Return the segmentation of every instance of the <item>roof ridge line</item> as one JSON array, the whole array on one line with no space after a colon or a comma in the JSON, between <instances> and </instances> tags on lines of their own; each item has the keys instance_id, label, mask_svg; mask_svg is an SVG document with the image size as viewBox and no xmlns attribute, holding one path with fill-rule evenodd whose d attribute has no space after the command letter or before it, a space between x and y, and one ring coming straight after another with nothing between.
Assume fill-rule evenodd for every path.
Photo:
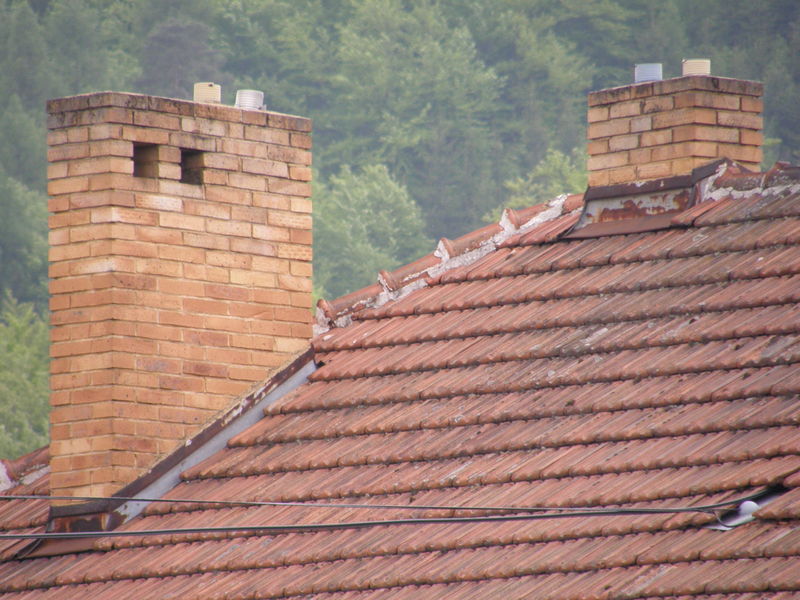
<instances>
[{"instance_id":1,"label":"roof ridge line","mask_svg":"<svg viewBox=\"0 0 800 600\"><path fill-rule=\"evenodd\" d=\"M538 226L581 208L583 204L583 194L571 194L563 193L547 202L520 209L505 208L499 221L468 233L454 240L441 238L433 252L392 271L380 270L376 283L330 301L323 299L318 300L314 336L320 335L335 327L345 327L351 323L353 313L366 308L377 308L389 302L398 300L416 290L430 285L443 274L452 269L472 264L499 247L504 242L516 235L529 232Z\"/></svg>"}]
</instances>

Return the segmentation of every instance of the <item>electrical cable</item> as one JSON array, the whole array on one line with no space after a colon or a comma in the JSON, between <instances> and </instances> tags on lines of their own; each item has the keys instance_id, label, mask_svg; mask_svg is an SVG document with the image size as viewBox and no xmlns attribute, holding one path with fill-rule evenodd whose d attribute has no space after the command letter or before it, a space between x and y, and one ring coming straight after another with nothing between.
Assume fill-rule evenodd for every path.
<instances>
[{"instance_id":1,"label":"electrical cable","mask_svg":"<svg viewBox=\"0 0 800 600\"><path fill-rule=\"evenodd\" d=\"M356 508L386 510L407 510L492 511L538 513L457 517L436 517L412 519L396 519L329 523L181 528L150 530L122 531L47 532L37 533L0 533L0 539L62 539L164 535L247 532L269 534L330 530L340 530L380 526L440 524L540 520L579 517L660 514L700 513L714 515L719 521L719 516L716 511L758 497L761 493L755 493L738 499L693 507L647 508L529 507L417 506L387 505L280 502L224 501L169 499L170 502L219 504L253 506L289 506L313 508ZM0 496L0 500L25 499L55 499L48 496ZM133 500L147 502L164 502L164 499L129 498ZM119 497L111 497L116 500L126 500ZM97 497L91 497L95 499L109 499Z\"/></svg>"},{"instance_id":2,"label":"electrical cable","mask_svg":"<svg viewBox=\"0 0 800 600\"><path fill-rule=\"evenodd\" d=\"M211 500L176 498L123 497L117 496L59 496L37 495L0 495L0 500L49 500L112 501L129 502L197 504L255 507L262 506L285 507L332 508L387 510L436 510L459 511L504 512L586 511L619 510L618 508L579 506L564 507L554 506L475 506L453 505L408 505L386 504L310 502L226 500ZM739 499L695 507L678 507L669 510L695 512L701 509L710 510L721 508L757 497L761 492ZM654 511L659 512L666 509L641 507L636 509L645 512Z\"/></svg>"}]
</instances>

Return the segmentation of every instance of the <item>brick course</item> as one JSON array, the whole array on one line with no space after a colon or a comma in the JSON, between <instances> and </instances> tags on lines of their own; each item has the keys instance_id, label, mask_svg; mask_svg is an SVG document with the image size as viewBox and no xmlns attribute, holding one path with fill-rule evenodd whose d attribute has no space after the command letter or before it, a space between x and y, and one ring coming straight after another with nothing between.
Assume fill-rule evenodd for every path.
<instances>
[{"instance_id":1,"label":"brick course","mask_svg":"<svg viewBox=\"0 0 800 600\"><path fill-rule=\"evenodd\" d=\"M588 122L589 184L593 186L630 182L686 174L693 168L721 157L731 158L752 169L760 168L763 120L762 83L706 76L689 76L656 82L637 84L593 92L589 96Z\"/></svg>"},{"instance_id":2,"label":"brick course","mask_svg":"<svg viewBox=\"0 0 800 600\"><path fill-rule=\"evenodd\" d=\"M51 311L52 490L54 495L107 495L120 489L201 428L242 393L309 343L311 315L310 121L299 117L138 95L106 92L52 100L48 103ZM152 177L134 176L134 147L143 144L157 145L145 153L151 163L144 171ZM192 163L202 181L182 181L181 152L203 152Z\"/></svg>"}]
</instances>

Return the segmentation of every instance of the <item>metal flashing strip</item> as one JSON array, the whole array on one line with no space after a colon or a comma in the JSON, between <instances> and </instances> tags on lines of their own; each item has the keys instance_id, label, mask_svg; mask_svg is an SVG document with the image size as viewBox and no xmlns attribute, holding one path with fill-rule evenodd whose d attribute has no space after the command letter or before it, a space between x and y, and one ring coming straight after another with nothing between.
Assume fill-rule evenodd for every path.
<instances>
[{"instance_id":1,"label":"metal flashing strip","mask_svg":"<svg viewBox=\"0 0 800 600\"><path fill-rule=\"evenodd\" d=\"M180 473L197 464L226 447L228 441L263 418L265 408L307 381L308 377L317 368L313 360L309 360L299 370L269 392L207 441L199 448L165 472L158 478L135 494L134 497L150 498L163 496L180 482ZM123 523L140 514L149 503L144 501L127 501L114 511L121 516Z\"/></svg>"}]
</instances>

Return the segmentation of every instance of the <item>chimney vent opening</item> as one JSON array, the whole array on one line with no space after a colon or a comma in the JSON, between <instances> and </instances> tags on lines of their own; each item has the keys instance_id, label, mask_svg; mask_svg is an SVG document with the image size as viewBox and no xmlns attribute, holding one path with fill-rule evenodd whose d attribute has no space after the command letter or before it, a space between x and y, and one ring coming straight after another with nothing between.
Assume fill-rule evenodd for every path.
<instances>
[{"instance_id":1,"label":"chimney vent opening","mask_svg":"<svg viewBox=\"0 0 800 600\"><path fill-rule=\"evenodd\" d=\"M662 79L662 63L643 63L641 64L636 64L634 70L634 83L640 83L652 81L657 81Z\"/></svg>"},{"instance_id":2,"label":"chimney vent opening","mask_svg":"<svg viewBox=\"0 0 800 600\"><path fill-rule=\"evenodd\" d=\"M143 144L135 143L133 149L133 175L136 177L144 177L153 178L158 177L158 146L153 144Z\"/></svg>"},{"instance_id":3,"label":"chimney vent opening","mask_svg":"<svg viewBox=\"0 0 800 600\"><path fill-rule=\"evenodd\" d=\"M180 182L189 184L198 185L203 184L203 169L202 171L203 162L202 158L203 152L195 150L181 148L180 152L181 156L181 160L180 164L181 170Z\"/></svg>"},{"instance_id":4,"label":"chimney vent opening","mask_svg":"<svg viewBox=\"0 0 800 600\"><path fill-rule=\"evenodd\" d=\"M683 59L682 64L682 76L701 75L707 76L711 74L711 70L710 59Z\"/></svg>"}]
</instances>

